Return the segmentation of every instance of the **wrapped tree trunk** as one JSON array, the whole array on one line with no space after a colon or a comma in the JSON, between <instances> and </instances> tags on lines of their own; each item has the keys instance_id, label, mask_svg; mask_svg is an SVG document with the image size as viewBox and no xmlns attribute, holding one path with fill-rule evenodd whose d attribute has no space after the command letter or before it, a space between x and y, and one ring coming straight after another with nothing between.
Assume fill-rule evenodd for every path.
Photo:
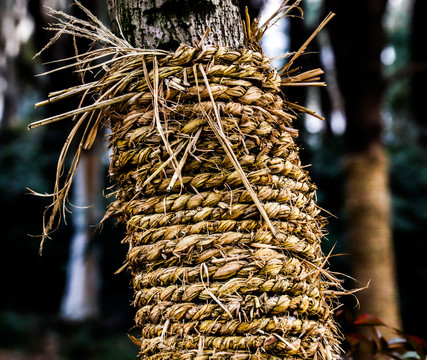
<instances>
[{"instance_id":1,"label":"wrapped tree trunk","mask_svg":"<svg viewBox=\"0 0 427 360\"><path fill-rule=\"evenodd\" d=\"M382 75L381 52L384 48L385 38L382 20L387 0L363 1L357 7L353 3L336 0L326 0L326 7L337 13L337 21L331 24L330 35L336 61L338 82L345 101L345 110L347 125L345 136L347 150L345 159L346 173L345 195L348 218L348 235L353 265L353 276L364 285L369 283L369 287L358 295L361 304L360 313L370 314L378 317L389 326L400 329L401 325L393 243L391 228L391 199L388 181L388 160L382 142L383 122L381 111L385 83ZM386 329L385 334L389 337L394 336L394 331ZM360 27L360 22L367 25Z\"/></svg>"},{"instance_id":2,"label":"wrapped tree trunk","mask_svg":"<svg viewBox=\"0 0 427 360\"><path fill-rule=\"evenodd\" d=\"M141 359L339 359L339 333L333 318L333 310L340 283L326 267L327 260L322 253L321 242L325 220L314 200L316 188L300 161L292 123L298 112L312 112L285 99L280 89L288 86L319 85L320 69L299 73L291 69L292 63L303 52L302 47L280 72L271 67L269 58L262 52L259 41L263 33L280 13L296 10L296 4L287 7L286 1L271 20L262 26L245 20L245 46L234 48L198 41L192 46L183 43L173 51L137 48L110 32L89 13L95 25L71 18L53 29L63 33L84 34L104 43L102 50L93 50L77 58L76 66L82 70L102 68L104 75L99 81L52 95L51 101L77 94L98 96L93 104L31 125L33 127L77 115L76 128L85 127L79 149L89 148L102 121L112 129L108 141L112 152L110 174L117 185L106 217L115 217L127 225L125 241L129 248L125 266L130 272L135 293L136 325L140 330L140 336L132 338L139 347ZM67 196L66 186L57 192L50 224L55 221L55 212ZM73 179L73 167L66 184ZM73 164L78 164L79 151Z\"/></svg>"}]
</instances>

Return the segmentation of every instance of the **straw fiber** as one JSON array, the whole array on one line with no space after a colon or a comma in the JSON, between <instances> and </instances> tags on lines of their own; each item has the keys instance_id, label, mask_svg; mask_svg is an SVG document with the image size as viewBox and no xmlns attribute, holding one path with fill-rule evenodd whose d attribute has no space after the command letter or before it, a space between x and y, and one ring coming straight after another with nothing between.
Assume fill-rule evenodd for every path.
<instances>
[{"instance_id":1,"label":"straw fiber","mask_svg":"<svg viewBox=\"0 0 427 360\"><path fill-rule=\"evenodd\" d=\"M286 100L286 86L319 85L320 69L302 73L286 67L280 72L272 67L269 59L255 43L248 41L247 48L235 50L213 45L181 45L175 52L136 50L98 24L88 25L81 20L62 23L61 31L72 33L96 26L95 39L108 44L99 50L77 57L77 69L96 67L93 62L106 54L110 56L103 64L104 75L99 81L53 95L52 99L92 92L98 96L94 104L65 115L77 117L76 124L87 124L80 148L89 148L100 123L109 126L108 144L111 151L110 176L116 185L110 196L112 200L106 215L126 224L126 235L123 241L129 248L125 266L131 275L134 292L135 324L141 335L131 339L139 346L141 359L214 360L339 359L339 332L332 317L339 282L326 267L327 259L320 248L326 221L315 201L316 188L301 162L296 142L297 132L291 125L299 113L311 111ZM58 188L54 213L68 191ZM61 120L60 115L33 126Z\"/></svg>"}]
</instances>

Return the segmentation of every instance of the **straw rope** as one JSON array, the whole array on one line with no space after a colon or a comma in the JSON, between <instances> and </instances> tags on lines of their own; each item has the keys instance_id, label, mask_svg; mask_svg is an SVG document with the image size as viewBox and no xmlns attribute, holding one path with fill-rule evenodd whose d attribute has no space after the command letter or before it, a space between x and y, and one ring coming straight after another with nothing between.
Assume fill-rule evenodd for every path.
<instances>
[{"instance_id":1,"label":"straw rope","mask_svg":"<svg viewBox=\"0 0 427 360\"><path fill-rule=\"evenodd\" d=\"M31 124L35 127L79 115L75 131L87 124L79 147L89 149L101 124L106 124L111 130L108 140L111 155L109 172L116 185L110 196L112 200L105 217L115 218L127 225L124 241L129 247L125 266L131 275L134 290L135 324L140 330L141 337L132 339L139 346L141 359L258 359L339 359L339 332L333 320L333 308L339 282L326 267L327 260L320 249L326 221L315 201L316 188L301 162L292 122L301 111L313 114L310 110L287 101L281 89L287 86L319 86L320 69L299 73L285 66L280 72L271 67L270 60L255 42L261 34L247 23L248 48L238 50L209 45L192 47L184 44L173 52L135 49L98 25L96 35L81 30L94 27L81 21L74 22L68 17L56 31L90 35L106 44L103 51L93 51L77 57L76 66L82 71L103 69L104 76L98 81L51 95L51 102L70 96L97 94L93 105ZM67 185L61 190L57 184L53 212L45 237L68 192ZM108 57L100 65L95 62ZM66 184L72 180L72 170Z\"/></svg>"},{"instance_id":2,"label":"straw rope","mask_svg":"<svg viewBox=\"0 0 427 360\"><path fill-rule=\"evenodd\" d=\"M250 50L235 51L213 46L197 49L183 45L167 60L175 67L167 66L158 74L174 74L175 88L168 82L159 83L158 116L170 149L163 146L162 136L154 126L156 114L148 85L139 87L147 89L138 99L109 112L109 123L111 127L110 146L112 150L110 174L119 183L108 213L127 224L127 236L124 241L130 245L126 264L134 277L136 325L141 328L142 337L139 341L142 358L193 358L214 358L214 353L227 352L219 358L234 358L240 351L242 358L250 358L254 352L282 357L309 358L337 351L336 332L329 303L324 292L331 280L325 279L320 241L325 221L314 201L316 188L301 164L291 122L295 115L280 95L281 80L265 55ZM234 165L208 120L215 120L215 109L220 114L220 125L250 184L276 231L276 236L260 217L260 213L243 181L241 172ZM201 80L203 74L195 64L204 66L210 89ZM144 63L148 71L156 62L147 58ZM167 63L162 57L158 57L158 65ZM209 91L216 102L208 101ZM192 54L182 60L181 53Z\"/></svg>"}]
</instances>

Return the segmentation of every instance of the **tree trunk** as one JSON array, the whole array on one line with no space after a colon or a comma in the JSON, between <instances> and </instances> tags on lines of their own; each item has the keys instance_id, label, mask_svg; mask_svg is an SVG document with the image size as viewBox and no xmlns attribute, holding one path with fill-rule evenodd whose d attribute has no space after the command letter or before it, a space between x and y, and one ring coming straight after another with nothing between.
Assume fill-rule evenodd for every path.
<instances>
[{"instance_id":1,"label":"tree trunk","mask_svg":"<svg viewBox=\"0 0 427 360\"><path fill-rule=\"evenodd\" d=\"M347 179L345 193L347 214L349 221L348 234L353 262L353 276L364 284L369 283L369 288L360 292L360 312L373 314L383 320L386 324L399 328L401 327L398 311L398 301L395 283L395 265L393 247L391 241L391 211L388 178L388 160L384 149L379 146L375 146L363 153L355 154L349 154L346 159L346 165Z\"/></svg>"},{"instance_id":2,"label":"tree trunk","mask_svg":"<svg viewBox=\"0 0 427 360\"><path fill-rule=\"evenodd\" d=\"M97 204L100 197L101 181L100 176L102 168L100 146L97 146L89 152L83 155L77 170L75 182L73 183L74 199L73 203L76 207L72 213L74 232L71 240L69 260L66 275L66 284L60 311L61 317L68 321L83 321L95 318L99 313L100 267L100 263L98 249L90 234L91 225L98 223L102 216Z\"/></svg>"},{"instance_id":3,"label":"tree trunk","mask_svg":"<svg viewBox=\"0 0 427 360\"><path fill-rule=\"evenodd\" d=\"M388 184L388 162L382 143L383 120L381 114L383 95L385 90L380 55L385 43L385 36L382 22L387 0L367 0L356 4L338 0L327 0L325 4L327 11L333 11L337 14L336 19L329 26L331 42L335 53L338 83L344 99L347 123L345 136L346 144L346 180L345 189L348 235L353 263L353 275L364 286L370 281L369 288L360 292L358 296L360 303L360 313L368 313L380 317L386 324L398 328L402 327L399 312L398 290L395 273L394 248L391 232L390 209L390 192Z\"/></svg>"},{"instance_id":4,"label":"tree trunk","mask_svg":"<svg viewBox=\"0 0 427 360\"><path fill-rule=\"evenodd\" d=\"M164 2L142 1L108 2L114 28L134 46L175 51L167 54L146 52L133 65L137 74L143 69L145 77L134 96L133 100L108 109L105 114L112 131L108 146L112 149L110 177L118 183L114 201L110 205L108 215L126 224L125 243L129 244L126 267L133 278L136 311L135 322L141 337L131 337L141 350L142 359L235 359L275 358L339 359L337 331L331 306L336 294L330 287L339 285L325 267L326 261L320 246L325 220L315 202L315 188L301 163L294 138L297 134L291 127L292 109L285 104L280 94L281 78L270 68L270 59L259 52L243 48L243 31L237 5L229 1L179 1ZM203 44L216 43L230 48L197 46L209 26L212 30ZM164 76L174 69L177 77ZM290 71L282 76L288 80L292 78ZM197 44L190 48L179 43Z\"/></svg>"},{"instance_id":5,"label":"tree trunk","mask_svg":"<svg viewBox=\"0 0 427 360\"><path fill-rule=\"evenodd\" d=\"M427 148L427 123L425 113L425 107L424 103L425 99L424 92L427 79L427 50L424 44L424 38L427 27L424 15L427 11L427 2L423 0L415 0L412 11L411 32L411 59L413 71L411 78L410 97L410 102L413 118L419 127L417 129L419 142L423 147Z\"/></svg>"},{"instance_id":6,"label":"tree trunk","mask_svg":"<svg viewBox=\"0 0 427 360\"><path fill-rule=\"evenodd\" d=\"M26 5L24 2L18 2L3 0L0 4L0 126L5 127L10 126L16 118L19 106L19 95L22 86L21 82L27 81L23 76L17 76L17 71L20 70L27 76L24 66L23 56L20 49L23 43L28 40L23 38L23 31L18 29L19 25L25 23L29 27L31 21L28 17Z\"/></svg>"},{"instance_id":7,"label":"tree trunk","mask_svg":"<svg viewBox=\"0 0 427 360\"><path fill-rule=\"evenodd\" d=\"M142 359L262 359L295 358L332 360L340 358L339 333L334 318L337 297L342 293L340 282L329 269L321 247L326 220L316 202L316 188L300 159L298 147L294 139L298 134L292 126L296 110L311 113L307 109L285 100L280 87L323 85L313 81L322 72L318 69L295 74L295 70L285 66L282 76L271 67L271 59L260 50L259 39L264 27L250 26L246 47L227 36L241 26L239 16L222 24L235 30L222 29L210 39L235 48L216 45L199 46L203 27L228 19L217 14L235 13L229 2L205 1L205 6L216 19L200 18L201 6L188 8L195 31L187 31L187 42L196 42L195 46L181 44L172 51L131 48L90 14L91 24L57 12L69 21L57 24L57 32L75 34L101 42L105 46L77 57L75 66L84 73L98 68L104 71L103 78L50 95L56 100L83 93L86 100L93 103L75 110L30 124L29 129L78 115L66 144L65 151L82 125L85 130L79 141L79 149L90 149L102 124L109 125L110 177L117 184L110 195L114 197L104 218L114 217L126 225L125 243L129 246L124 267L131 273L134 292L135 323L141 334L130 338L139 346ZM64 185L58 192L46 234L65 200L76 168L71 166ZM284 2L266 26L272 24L286 10ZM168 22L154 31L154 38L167 33ZM171 46L175 41L164 35L164 42L150 46ZM132 32L128 38L137 45L140 34ZM120 20L121 15L110 3L110 10ZM128 12L140 15L145 3L140 3L140 9ZM81 158L79 150L74 157L76 166ZM63 160L64 152L60 155L59 172Z\"/></svg>"},{"instance_id":8,"label":"tree trunk","mask_svg":"<svg viewBox=\"0 0 427 360\"><path fill-rule=\"evenodd\" d=\"M209 27L210 31L204 43L209 44L217 44L234 48L241 48L243 44L243 29L237 0L163 0L159 1L151 0L124 0L120 1L108 0L108 6L113 29L117 33L122 32L128 41L134 46L151 49L151 48L169 50L174 50L182 43L193 45L193 41L199 44Z\"/></svg>"}]
</instances>

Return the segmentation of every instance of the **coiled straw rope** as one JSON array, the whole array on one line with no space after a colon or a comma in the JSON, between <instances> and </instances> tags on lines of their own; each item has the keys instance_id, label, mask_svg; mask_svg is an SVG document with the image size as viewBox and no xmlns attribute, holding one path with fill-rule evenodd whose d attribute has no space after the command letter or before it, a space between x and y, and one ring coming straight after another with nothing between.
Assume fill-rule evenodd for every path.
<instances>
[{"instance_id":1,"label":"coiled straw rope","mask_svg":"<svg viewBox=\"0 0 427 360\"><path fill-rule=\"evenodd\" d=\"M57 32L86 37L102 43L104 47L76 56L72 65L79 71L102 69L104 74L100 80L51 94L50 99L40 105L72 96L98 96L93 103L82 108L31 124L30 128L72 117L77 122L60 157L59 174L70 142L79 129L83 131L77 153L64 186L60 188L58 175L52 211L43 235L47 237L61 211L82 150L91 146L101 124L107 124L111 131L108 141L111 152L110 176L117 184L106 217L114 217L126 224L125 242L130 247L125 264L133 279L136 326L141 329L141 337L132 339L139 346L141 359L237 359L337 359L339 355L339 332L333 320L334 299L340 291L339 282L325 267L327 260L321 250L322 230L326 222L314 200L316 188L300 161L292 123L298 112L313 112L285 100L281 90L284 86L307 85L323 85L318 79L321 69L300 73L289 69L291 62L280 72L270 66L270 59L259 49L257 28L246 23L248 47L238 50L215 46L181 46L174 52L137 49L111 33L90 13L77 3L88 14L90 21L79 20L59 12L50 12L59 22L51 27Z\"/></svg>"}]
</instances>

